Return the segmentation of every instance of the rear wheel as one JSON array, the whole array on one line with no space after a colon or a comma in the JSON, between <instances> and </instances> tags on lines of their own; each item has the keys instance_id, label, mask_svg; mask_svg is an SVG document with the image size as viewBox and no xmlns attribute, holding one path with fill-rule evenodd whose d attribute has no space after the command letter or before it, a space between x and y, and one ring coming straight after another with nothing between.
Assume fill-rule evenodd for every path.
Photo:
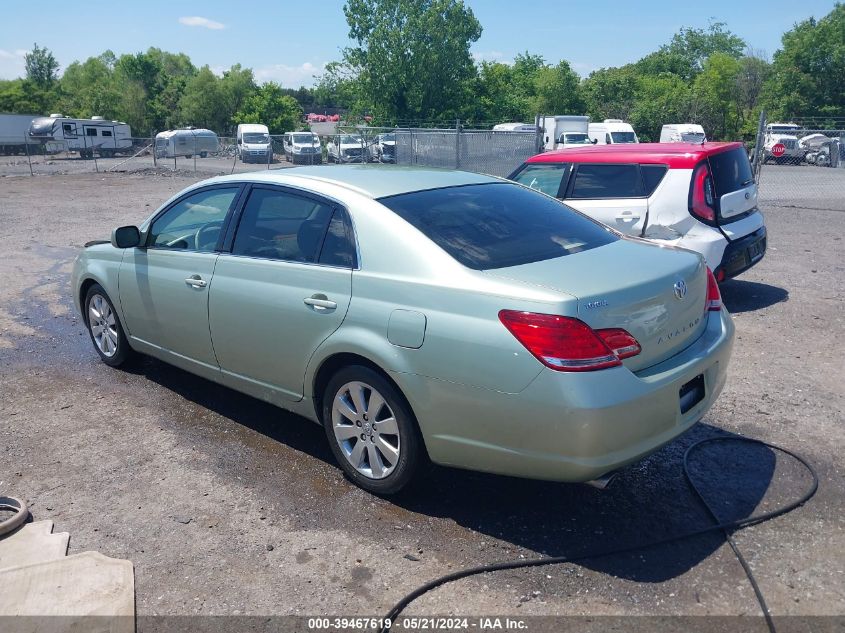
<instances>
[{"instance_id":1,"label":"rear wheel","mask_svg":"<svg viewBox=\"0 0 845 633\"><path fill-rule=\"evenodd\" d=\"M323 423L333 454L346 474L355 484L375 494L395 494L410 482L419 468L424 455L423 443L413 414L399 391L381 375L369 368L361 366L351 366L338 371L330 380L323 397Z\"/></svg>"},{"instance_id":2,"label":"rear wheel","mask_svg":"<svg viewBox=\"0 0 845 633\"><path fill-rule=\"evenodd\" d=\"M122 365L132 354L121 323L113 305L102 287L98 284L94 284L89 288L84 301L84 311L85 321L94 347L103 362L114 367Z\"/></svg>"}]
</instances>

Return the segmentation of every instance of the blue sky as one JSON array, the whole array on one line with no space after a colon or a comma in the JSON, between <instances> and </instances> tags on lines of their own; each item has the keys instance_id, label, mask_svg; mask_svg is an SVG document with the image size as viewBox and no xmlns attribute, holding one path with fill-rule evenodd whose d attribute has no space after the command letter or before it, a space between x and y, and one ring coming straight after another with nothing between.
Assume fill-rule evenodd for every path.
<instances>
[{"instance_id":1,"label":"blue sky","mask_svg":"<svg viewBox=\"0 0 845 633\"><path fill-rule=\"evenodd\" d=\"M227 1L148 0L131 2L52 0L29 1L3 0L3 35L0 39L0 79L23 75L23 55L35 42L52 50L63 68L74 60L82 60L109 48L118 54L145 50L151 46L188 54L197 66L207 64L218 73L236 63L253 68L259 81L275 80L287 87L313 84L313 76L319 74L326 63L340 58L340 49L348 43L348 29L342 12L343 0L304 0ZM822 17L834 7L834 0L709 0L705 2L650 0L466 0L485 29L480 40L472 46L477 59L508 61L524 50L543 55L550 63L566 58L583 77L598 68L629 63L656 49L683 26L705 27L711 17L723 21L754 48L772 54L779 47L781 34L808 16Z\"/></svg>"}]
</instances>

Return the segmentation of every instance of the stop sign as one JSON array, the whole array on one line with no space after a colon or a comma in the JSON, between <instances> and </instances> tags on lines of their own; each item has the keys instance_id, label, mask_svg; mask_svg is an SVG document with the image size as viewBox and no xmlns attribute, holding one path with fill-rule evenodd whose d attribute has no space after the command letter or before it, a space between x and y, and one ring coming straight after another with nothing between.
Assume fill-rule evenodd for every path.
<instances>
[{"instance_id":1,"label":"stop sign","mask_svg":"<svg viewBox=\"0 0 845 633\"><path fill-rule=\"evenodd\" d=\"M776 143L771 147L771 152L774 157L780 157L784 155L786 149L784 144L780 143Z\"/></svg>"}]
</instances>

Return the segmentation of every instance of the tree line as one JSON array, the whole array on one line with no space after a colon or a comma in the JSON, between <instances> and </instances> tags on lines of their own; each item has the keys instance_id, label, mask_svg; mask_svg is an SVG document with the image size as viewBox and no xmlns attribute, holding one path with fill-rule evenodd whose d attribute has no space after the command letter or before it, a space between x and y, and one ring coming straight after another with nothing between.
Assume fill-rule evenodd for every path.
<instances>
[{"instance_id":1,"label":"tree line","mask_svg":"<svg viewBox=\"0 0 845 633\"><path fill-rule=\"evenodd\" d=\"M0 111L31 113L59 112L82 118L97 114L128 122L139 136L189 124L228 134L240 122L263 122L276 134L300 126L303 112L341 108L352 121L370 115L374 125L446 125L460 119L463 125L485 127L505 121L533 121L535 114L587 114L594 120L617 118L631 122L642 140L656 140L664 122L700 122L712 139L751 139L761 107L767 109L771 118L816 117L834 122L845 115L845 5L838 3L824 18L803 20L782 36L782 47L769 59L727 28L723 22L712 22L704 28L683 27L671 40L634 63L594 71L583 80L564 59L554 64L527 50L509 63L474 60L469 48L481 37L482 26L462 0L347 0L344 9L352 45L341 50L341 60L330 63L313 88L288 89L272 82L257 85L252 70L236 64L218 76L207 66L197 68L187 55L152 48L142 53L115 56L111 51L68 66L61 75L51 51L36 45L26 57L26 77L0 83Z\"/></svg>"}]
</instances>

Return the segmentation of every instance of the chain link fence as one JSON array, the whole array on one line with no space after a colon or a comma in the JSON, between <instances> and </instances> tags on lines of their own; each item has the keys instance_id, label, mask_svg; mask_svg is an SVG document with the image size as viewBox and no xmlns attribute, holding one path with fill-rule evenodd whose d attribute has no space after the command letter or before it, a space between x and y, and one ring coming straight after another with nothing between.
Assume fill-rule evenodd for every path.
<instances>
[{"instance_id":1,"label":"chain link fence","mask_svg":"<svg viewBox=\"0 0 845 633\"><path fill-rule=\"evenodd\" d=\"M821 128L816 125L809 126L791 121L785 123L769 120L763 111L760 118L756 142L751 154L759 189L759 201L762 209L774 207L800 208L845 211L845 124L841 129Z\"/></svg>"}]
</instances>

